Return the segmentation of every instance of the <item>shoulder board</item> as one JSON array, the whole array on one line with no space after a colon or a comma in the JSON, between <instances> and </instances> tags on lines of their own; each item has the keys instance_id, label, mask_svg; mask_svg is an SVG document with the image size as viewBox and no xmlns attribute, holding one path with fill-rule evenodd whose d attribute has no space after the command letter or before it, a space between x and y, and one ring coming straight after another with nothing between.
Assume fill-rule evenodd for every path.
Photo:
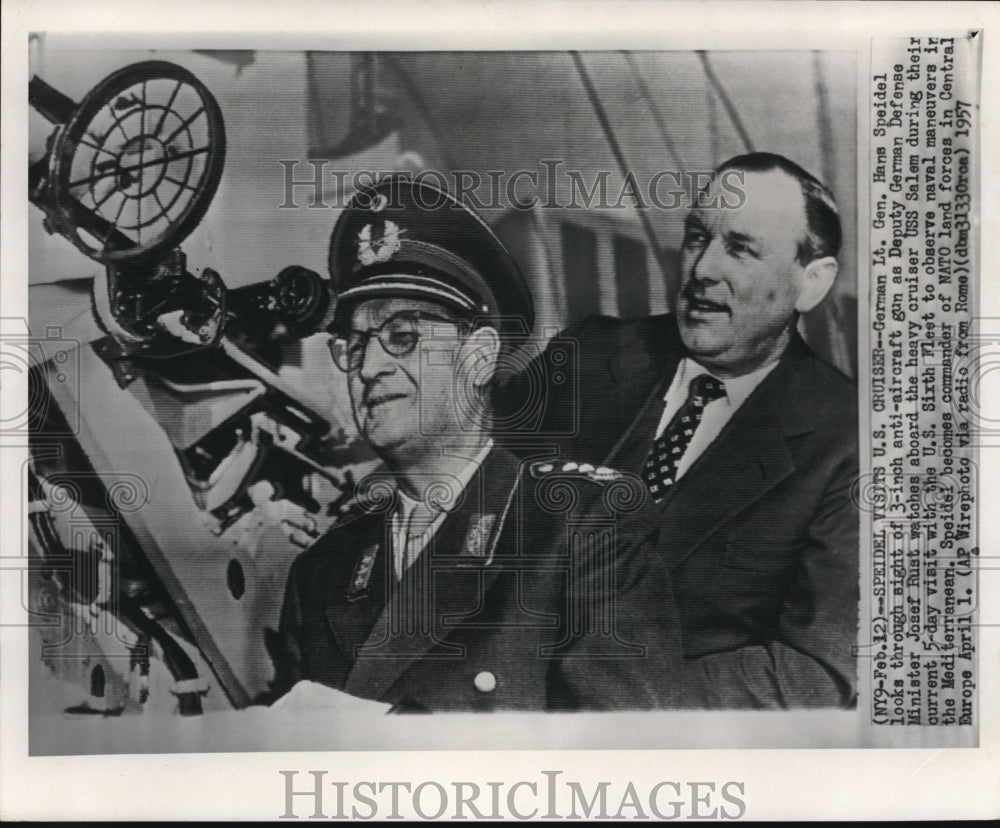
<instances>
[{"instance_id":1,"label":"shoulder board","mask_svg":"<svg viewBox=\"0 0 1000 828\"><path fill-rule=\"evenodd\" d=\"M334 503L330 509L334 519L331 526L337 526L374 513L385 511L385 502L380 503L377 499L369 497L363 493L353 495Z\"/></svg>"},{"instance_id":2,"label":"shoulder board","mask_svg":"<svg viewBox=\"0 0 1000 828\"><path fill-rule=\"evenodd\" d=\"M533 478L538 479L553 475L557 475L562 478L586 479L597 483L604 484L618 479L623 476L621 472L606 466L595 466L589 463L584 463L552 461L539 461L531 464L530 473Z\"/></svg>"}]
</instances>

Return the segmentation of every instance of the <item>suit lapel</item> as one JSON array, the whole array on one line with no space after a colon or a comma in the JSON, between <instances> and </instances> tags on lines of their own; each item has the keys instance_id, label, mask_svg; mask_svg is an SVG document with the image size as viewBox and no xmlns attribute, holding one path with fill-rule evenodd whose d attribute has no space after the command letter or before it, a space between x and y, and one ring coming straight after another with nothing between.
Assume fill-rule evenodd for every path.
<instances>
[{"instance_id":1,"label":"suit lapel","mask_svg":"<svg viewBox=\"0 0 1000 828\"><path fill-rule=\"evenodd\" d=\"M807 407L794 389L802 371L807 370L811 351L796 333L782 361L741 406L720 434L691 467L660 504L665 531L663 548L671 566L677 566L704 540L790 475L795 469L786 438L812 429ZM663 397L685 352L674 316L648 318L629 328L608 359L610 397L630 418L628 427L607 456L604 464L640 474L664 405Z\"/></svg>"},{"instance_id":2,"label":"suit lapel","mask_svg":"<svg viewBox=\"0 0 1000 828\"><path fill-rule=\"evenodd\" d=\"M734 415L719 435L671 490L661 504L663 525L669 527L664 544L669 566L677 566L692 553L699 544L780 483L796 470L786 438L812 430L800 406L796 406L795 380L802 342L796 341L780 365L760 384Z\"/></svg>"},{"instance_id":3,"label":"suit lapel","mask_svg":"<svg viewBox=\"0 0 1000 828\"><path fill-rule=\"evenodd\" d=\"M794 465L783 435L775 418L763 413L760 417L733 419L727 427L673 488L662 504L662 523L669 528L664 546L668 553L668 565L672 567L680 564L704 540L769 491L794 471Z\"/></svg>"},{"instance_id":4,"label":"suit lapel","mask_svg":"<svg viewBox=\"0 0 1000 828\"><path fill-rule=\"evenodd\" d=\"M639 473L649 449L655 429L663 410L663 397L673 377L682 355L682 346L674 318L670 316L659 316L642 320L627 329L618 346L608 358L611 394L607 402L617 408L619 420L627 425L616 442L609 444L601 455L603 464L624 470ZM607 409L602 405L597 407L603 414Z\"/></svg>"},{"instance_id":5,"label":"suit lapel","mask_svg":"<svg viewBox=\"0 0 1000 828\"><path fill-rule=\"evenodd\" d=\"M603 465L638 474L642 473L642 468L653 441L653 437L664 408L664 395L671 382L677 367L676 359L659 381L655 383L627 430L603 461Z\"/></svg>"},{"instance_id":6,"label":"suit lapel","mask_svg":"<svg viewBox=\"0 0 1000 828\"><path fill-rule=\"evenodd\" d=\"M518 480L518 461L503 450L494 449L471 479L460 504L446 518L417 559L391 591L384 606L359 650L345 688L351 694L380 699L406 670L433 649L435 658L461 658L465 649L447 641L448 634L483 601L500 568L490 555L508 519Z\"/></svg>"}]
</instances>

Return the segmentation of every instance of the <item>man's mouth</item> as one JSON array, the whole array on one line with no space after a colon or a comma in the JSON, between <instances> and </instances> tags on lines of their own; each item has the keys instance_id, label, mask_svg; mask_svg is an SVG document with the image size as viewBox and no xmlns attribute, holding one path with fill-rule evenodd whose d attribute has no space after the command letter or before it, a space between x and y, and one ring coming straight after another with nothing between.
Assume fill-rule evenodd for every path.
<instances>
[{"instance_id":1,"label":"man's mouth","mask_svg":"<svg viewBox=\"0 0 1000 828\"><path fill-rule=\"evenodd\" d=\"M366 395L365 401L365 405L370 411L382 405L396 400L405 398L408 395L401 393L375 393L377 394Z\"/></svg>"},{"instance_id":2,"label":"man's mouth","mask_svg":"<svg viewBox=\"0 0 1000 828\"><path fill-rule=\"evenodd\" d=\"M693 296L689 294L684 294L688 313L701 314L713 314L724 313L728 314L731 311L727 305L709 300L704 298Z\"/></svg>"}]
</instances>

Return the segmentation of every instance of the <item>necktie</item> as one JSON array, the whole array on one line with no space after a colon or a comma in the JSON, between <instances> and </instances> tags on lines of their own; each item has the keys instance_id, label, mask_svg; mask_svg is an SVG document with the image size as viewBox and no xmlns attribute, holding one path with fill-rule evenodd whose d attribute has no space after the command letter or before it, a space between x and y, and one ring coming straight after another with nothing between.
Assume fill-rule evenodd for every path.
<instances>
[{"instance_id":1,"label":"necktie","mask_svg":"<svg viewBox=\"0 0 1000 828\"><path fill-rule=\"evenodd\" d=\"M725 387L721 381L707 374L702 374L691 380L687 400L676 413L662 433L654 442L643 468L643 477L655 502L662 500L670 486L675 482L677 467L701 421L704 408L708 403L725 395Z\"/></svg>"},{"instance_id":2,"label":"necktie","mask_svg":"<svg viewBox=\"0 0 1000 828\"><path fill-rule=\"evenodd\" d=\"M401 580L404 574L422 551L429 538L429 534L435 522L436 515L423 502L411 502L400 507L396 520L396 535L394 547L394 567L397 580Z\"/></svg>"}]
</instances>

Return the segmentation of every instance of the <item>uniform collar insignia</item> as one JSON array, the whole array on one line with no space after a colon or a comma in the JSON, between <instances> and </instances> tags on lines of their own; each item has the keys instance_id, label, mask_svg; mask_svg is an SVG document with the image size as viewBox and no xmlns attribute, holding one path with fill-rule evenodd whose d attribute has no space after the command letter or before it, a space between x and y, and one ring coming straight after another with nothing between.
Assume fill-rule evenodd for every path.
<instances>
[{"instance_id":1,"label":"uniform collar insignia","mask_svg":"<svg viewBox=\"0 0 1000 828\"><path fill-rule=\"evenodd\" d=\"M347 596L347 601L355 601L367 596L369 583L377 554L379 550L379 544L375 543L366 548L359 558L352 575Z\"/></svg>"},{"instance_id":2,"label":"uniform collar insignia","mask_svg":"<svg viewBox=\"0 0 1000 828\"><path fill-rule=\"evenodd\" d=\"M463 547L463 554L479 558L484 558L489 550L489 543L497 518L497 514L474 514L470 520ZM483 562L489 564L489 558Z\"/></svg>"},{"instance_id":3,"label":"uniform collar insignia","mask_svg":"<svg viewBox=\"0 0 1000 828\"><path fill-rule=\"evenodd\" d=\"M373 240L372 235L372 224L367 224L363 227L358 236L358 258L362 265L368 266L389 261L401 248L400 236L406 231L401 229L394 222L386 220L383 226L381 237Z\"/></svg>"}]
</instances>

